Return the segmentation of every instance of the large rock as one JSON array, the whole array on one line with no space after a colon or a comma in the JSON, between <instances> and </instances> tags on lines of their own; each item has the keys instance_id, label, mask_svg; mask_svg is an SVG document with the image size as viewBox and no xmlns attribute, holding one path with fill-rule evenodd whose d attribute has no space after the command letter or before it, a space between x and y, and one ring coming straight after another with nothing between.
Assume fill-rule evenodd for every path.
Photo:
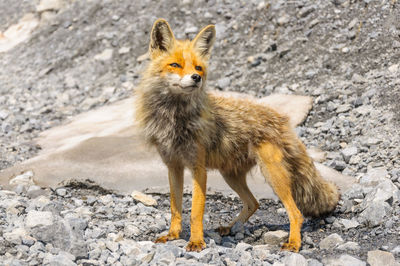
<instances>
[{"instance_id":1,"label":"large rock","mask_svg":"<svg viewBox=\"0 0 400 266\"><path fill-rule=\"evenodd\" d=\"M382 265L389 266L400 266L400 263L397 263L393 254L392 253L379 250L376 250L372 251L368 251L368 255L367 262L372 266L384 266Z\"/></svg>"},{"instance_id":2,"label":"large rock","mask_svg":"<svg viewBox=\"0 0 400 266\"><path fill-rule=\"evenodd\" d=\"M373 202L369 204L368 205L363 212L359 215L358 219L360 223L362 223L366 224L371 227L374 227L379 225L383 223L384 222L386 217L389 213L391 209L389 204L385 202L379 201L377 202Z\"/></svg>"},{"instance_id":3,"label":"large rock","mask_svg":"<svg viewBox=\"0 0 400 266\"><path fill-rule=\"evenodd\" d=\"M377 185L382 181L386 179L386 177L388 174L387 170L384 168L375 168L368 170L368 171L360 180L360 184L368 186L373 186Z\"/></svg>"},{"instance_id":4,"label":"large rock","mask_svg":"<svg viewBox=\"0 0 400 266\"><path fill-rule=\"evenodd\" d=\"M84 233L88 223L84 220L79 218L68 218L62 219L59 217L55 217L56 219L52 224L48 225L37 226L30 229L31 235L38 240L45 243L49 243L63 251L70 253L79 259L80 258L87 258L87 248L86 244L84 240Z\"/></svg>"},{"instance_id":5,"label":"large rock","mask_svg":"<svg viewBox=\"0 0 400 266\"><path fill-rule=\"evenodd\" d=\"M150 148L143 142L143 137L134 122L134 104L131 98L74 117L72 121L62 126L53 128L42 133L36 142L43 148L38 156L13 167L0 172L0 185L8 185L9 178L27 170L33 170L38 186L58 188L60 183L75 176L81 182L89 178L105 188L118 191L122 193L130 193L134 190L142 190L149 187L160 186L168 188L167 170L155 150ZM225 93L225 97L235 97L246 98L270 106L278 111L289 115L291 124L295 126L303 121L311 107L312 99L308 97L291 95L273 95L257 100L245 94L235 93ZM250 189L258 197L277 199L272 190L266 183L258 168L254 170L252 179L248 179ZM354 182L354 178L342 175L336 171L317 163L316 166L321 173L323 177L335 182L340 188L345 188ZM230 189L216 171L209 171L208 187L227 193L231 193ZM190 185L192 181L189 173L185 173L185 183Z\"/></svg>"},{"instance_id":6,"label":"large rock","mask_svg":"<svg viewBox=\"0 0 400 266\"><path fill-rule=\"evenodd\" d=\"M325 264L327 266L366 266L366 263L356 258L346 254L342 255L336 259L332 259L328 260Z\"/></svg>"}]
</instances>

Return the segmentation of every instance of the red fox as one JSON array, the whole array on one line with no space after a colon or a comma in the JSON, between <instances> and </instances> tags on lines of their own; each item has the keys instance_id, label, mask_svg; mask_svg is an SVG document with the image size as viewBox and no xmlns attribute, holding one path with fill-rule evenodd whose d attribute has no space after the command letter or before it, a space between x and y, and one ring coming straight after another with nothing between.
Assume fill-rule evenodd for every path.
<instances>
[{"instance_id":1,"label":"red fox","mask_svg":"<svg viewBox=\"0 0 400 266\"><path fill-rule=\"evenodd\" d=\"M182 207L183 175L185 166L192 171L193 179L193 189L191 213L191 235L186 251L200 251L206 247L203 236L203 216L205 207L207 174L206 169L218 169L227 183L240 197L243 202L242 212L228 225L218 229L223 236L229 234L232 226L238 221L245 223L257 209L259 205L246 183L246 175L252 167L258 164L264 176L282 202L288 213L290 224L290 233L288 242L281 249L298 252L301 245L301 236L300 232L303 221L303 215L317 217L332 212L337 204L339 196L336 186L322 179L315 168L312 160L307 154L304 146L290 127L288 118L265 106L246 100L222 97L207 92L205 84L207 78L208 64L216 34L214 25L205 26L193 40L176 40L167 21L159 18L154 24L151 32L149 49L150 61L135 92L136 98L136 118L148 142L156 147L163 161L168 168L171 204L171 222L168 234L157 239L156 242L165 242L179 238L182 227Z\"/></svg>"}]
</instances>

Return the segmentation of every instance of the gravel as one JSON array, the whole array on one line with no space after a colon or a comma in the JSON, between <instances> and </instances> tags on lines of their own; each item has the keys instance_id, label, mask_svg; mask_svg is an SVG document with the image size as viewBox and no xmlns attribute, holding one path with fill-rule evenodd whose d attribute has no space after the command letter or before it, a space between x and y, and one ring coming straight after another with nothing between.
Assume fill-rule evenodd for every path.
<instances>
[{"instance_id":1,"label":"gravel","mask_svg":"<svg viewBox=\"0 0 400 266\"><path fill-rule=\"evenodd\" d=\"M322 163L346 174L356 177L360 182L347 191L342 191L342 197L335 212L324 219L306 220L302 229L303 243L299 254L280 252L277 242L268 243L266 236L279 230L288 233L289 225L281 204L270 200L261 200L260 208L246 224L237 225L232 235L221 237L213 229L227 222L240 211L241 203L237 198L213 194L208 195L205 217L205 237L208 248L198 254L184 251L189 234L190 195L185 195L183 239L163 245L150 242L168 229L170 216L168 194L153 194L147 206L130 195L121 195L101 189L90 189L91 185L78 185L51 190L33 185L31 173L27 172L12 180L13 191L0 190L0 264L25 265L50 264L64 265L189 264L197 263L226 265L251 264L365 265L377 259L379 263L399 261L400 225L400 151L399 112L400 87L399 48L400 20L395 18L400 4L396 1L252 1L245 4L238 1L180 1L156 2L108 1L54 1L58 7L38 14L36 5L27 0L17 5L12 0L5 0L0 3L0 28L2 32L26 13L31 11L42 18L39 27L28 41L0 55L0 170L37 155L41 148L33 140L40 132L60 124L67 118L130 96L138 80L146 58L149 29L156 18L163 17L169 21L177 38L193 37L197 30L210 23L216 23L217 37L209 72L209 86L214 89L244 92L259 97L274 93L310 95L314 97L314 106L305 122L295 130L308 147L316 147L327 152L327 159Z\"/></svg>"}]
</instances>

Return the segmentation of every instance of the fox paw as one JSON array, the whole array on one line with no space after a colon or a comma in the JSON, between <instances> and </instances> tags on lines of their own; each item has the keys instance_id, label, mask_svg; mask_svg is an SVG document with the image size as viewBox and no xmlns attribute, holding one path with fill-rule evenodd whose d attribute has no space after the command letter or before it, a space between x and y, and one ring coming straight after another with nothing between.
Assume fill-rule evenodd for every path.
<instances>
[{"instance_id":1,"label":"fox paw","mask_svg":"<svg viewBox=\"0 0 400 266\"><path fill-rule=\"evenodd\" d=\"M179 234L168 233L167 235L163 236L160 237L155 240L155 243L166 243L167 241L171 241L179 238Z\"/></svg>"},{"instance_id":2,"label":"fox paw","mask_svg":"<svg viewBox=\"0 0 400 266\"><path fill-rule=\"evenodd\" d=\"M199 252L203 250L206 246L206 242L205 244L204 240L201 240L197 241L189 241L188 245L186 247L186 251L192 251Z\"/></svg>"},{"instance_id":3,"label":"fox paw","mask_svg":"<svg viewBox=\"0 0 400 266\"><path fill-rule=\"evenodd\" d=\"M232 227L224 226L219 226L221 227L217 228L217 232L222 236L226 236L230 234L231 228Z\"/></svg>"},{"instance_id":4,"label":"fox paw","mask_svg":"<svg viewBox=\"0 0 400 266\"><path fill-rule=\"evenodd\" d=\"M298 244L291 242L287 242L289 243L284 243L281 248L281 250L286 251L294 252L298 253L300 248L300 244Z\"/></svg>"}]
</instances>

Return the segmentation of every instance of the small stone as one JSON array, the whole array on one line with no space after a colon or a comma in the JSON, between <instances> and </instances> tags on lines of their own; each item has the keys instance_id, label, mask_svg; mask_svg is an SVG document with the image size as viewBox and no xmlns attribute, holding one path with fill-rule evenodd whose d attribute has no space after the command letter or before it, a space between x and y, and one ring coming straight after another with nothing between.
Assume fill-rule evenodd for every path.
<instances>
[{"instance_id":1,"label":"small stone","mask_svg":"<svg viewBox=\"0 0 400 266\"><path fill-rule=\"evenodd\" d=\"M332 160L329 164L329 166L333 168L338 171L341 171L345 169L347 165L346 164L344 161L338 160Z\"/></svg>"},{"instance_id":2,"label":"small stone","mask_svg":"<svg viewBox=\"0 0 400 266\"><path fill-rule=\"evenodd\" d=\"M353 73L352 80L355 84L356 83L361 83L359 84L365 83L366 79L365 81L365 78L360 75L356 73L354 75Z\"/></svg>"},{"instance_id":3,"label":"small stone","mask_svg":"<svg viewBox=\"0 0 400 266\"><path fill-rule=\"evenodd\" d=\"M321 240L319 245L321 249L330 249L334 248L338 245L343 243L344 242L342 238L336 233L334 233L330 235Z\"/></svg>"},{"instance_id":4,"label":"small stone","mask_svg":"<svg viewBox=\"0 0 400 266\"><path fill-rule=\"evenodd\" d=\"M34 185L33 185L29 187L26 193L27 193L27 196L32 199L33 198L35 198L39 196L44 195L46 194L46 190L45 190L38 186Z\"/></svg>"},{"instance_id":5,"label":"small stone","mask_svg":"<svg viewBox=\"0 0 400 266\"><path fill-rule=\"evenodd\" d=\"M379 201L377 202L371 202L361 214L359 215L358 220L363 223L367 224L368 226L373 227L377 226L383 223L384 222L389 210L390 210L390 206L388 203Z\"/></svg>"},{"instance_id":6,"label":"small stone","mask_svg":"<svg viewBox=\"0 0 400 266\"><path fill-rule=\"evenodd\" d=\"M349 112L352 108L350 104L343 104L345 105L341 105L336 109L336 113L345 113Z\"/></svg>"},{"instance_id":7,"label":"small stone","mask_svg":"<svg viewBox=\"0 0 400 266\"><path fill-rule=\"evenodd\" d=\"M288 256L284 258L283 262L285 265L286 266L290 266L294 265L299 266L308 266L308 264L305 258L301 254L295 253L293 253Z\"/></svg>"},{"instance_id":8,"label":"small stone","mask_svg":"<svg viewBox=\"0 0 400 266\"><path fill-rule=\"evenodd\" d=\"M375 250L373 251L368 251L367 260L368 263L372 266L383 266L381 265L390 266L399 266L399 265L395 260L395 258L393 254L389 252L379 250Z\"/></svg>"},{"instance_id":9,"label":"small stone","mask_svg":"<svg viewBox=\"0 0 400 266\"><path fill-rule=\"evenodd\" d=\"M385 180L388 173L386 169L384 168L373 168L369 170L368 171L360 180L360 184L366 186L375 186L377 185L384 180Z\"/></svg>"},{"instance_id":10,"label":"small stone","mask_svg":"<svg viewBox=\"0 0 400 266\"><path fill-rule=\"evenodd\" d=\"M359 152L358 151L357 147L356 147L352 146L354 147L348 147L342 150L341 153L346 163L348 163L353 155L355 155Z\"/></svg>"},{"instance_id":11,"label":"small stone","mask_svg":"<svg viewBox=\"0 0 400 266\"><path fill-rule=\"evenodd\" d=\"M118 51L119 54L125 54L130 52L130 47L121 47Z\"/></svg>"},{"instance_id":12,"label":"small stone","mask_svg":"<svg viewBox=\"0 0 400 266\"><path fill-rule=\"evenodd\" d=\"M341 50L341 52L346 54L350 52L350 48L348 47L343 47Z\"/></svg>"},{"instance_id":13,"label":"small stone","mask_svg":"<svg viewBox=\"0 0 400 266\"><path fill-rule=\"evenodd\" d=\"M324 264L327 266L366 266L366 263L356 258L346 254L343 255L341 255L338 259L334 259L328 260L330 261Z\"/></svg>"},{"instance_id":14,"label":"small stone","mask_svg":"<svg viewBox=\"0 0 400 266\"><path fill-rule=\"evenodd\" d=\"M249 251L253 249L253 246L249 244L242 242L240 242L240 244L239 242L235 248L235 250L241 252L245 251Z\"/></svg>"},{"instance_id":15,"label":"small stone","mask_svg":"<svg viewBox=\"0 0 400 266\"><path fill-rule=\"evenodd\" d=\"M137 62L142 62L148 60L150 58L148 53L144 53L146 54L142 54L142 55L136 58Z\"/></svg>"},{"instance_id":16,"label":"small stone","mask_svg":"<svg viewBox=\"0 0 400 266\"><path fill-rule=\"evenodd\" d=\"M290 16L289 16L286 14L285 14L281 16L277 19L277 24L281 26L282 26L290 22Z\"/></svg>"},{"instance_id":17,"label":"small stone","mask_svg":"<svg viewBox=\"0 0 400 266\"><path fill-rule=\"evenodd\" d=\"M75 256L74 256L71 254L70 253L61 251L59 254L55 255L48 253L45 256L43 260L43 265L48 265L67 266L73 266L78 265L72 261L75 260Z\"/></svg>"},{"instance_id":18,"label":"small stone","mask_svg":"<svg viewBox=\"0 0 400 266\"><path fill-rule=\"evenodd\" d=\"M53 215L51 212L47 211L38 211L32 210L28 212L28 213L25 220L25 225L30 228L36 227L39 226L49 226L53 224Z\"/></svg>"},{"instance_id":19,"label":"small stone","mask_svg":"<svg viewBox=\"0 0 400 266\"><path fill-rule=\"evenodd\" d=\"M308 262L308 266L323 266L323 264L317 260L315 259L310 259L306 262Z\"/></svg>"},{"instance_id":20,"label":"small stone","mask_svg":"<svg viewBox=\"0 0 400 266\"><path fill-rule=\"evenodd\" d=\"M279 208L278 207L277 212L280 216L282 216L286 217L287 213L286 214L286 209L284 208Z\"/></svg>"},{"instance_id":21,"label":"small stone","mask_svg":"<svg viewBox=\"0 0 400 266\"><path fill-rule=\"evenodd\" d=\"M393 249L391 250L391 254L392 253L397 256L399 256L400 254L400 245L398 246L397 246Z\"/></svg>"},{"instance_id":22,"label":"small stone","mask_svg":"<svg viewBox=\"0 0 400 266\"><path fill-rule=\"evenodd\" d=\"M348 230L352 228L355 228L359 226L359 223L357 221L353 220L344 219L340 219L340 223L344 226L345 230Z\"/></svg>"},{"instance_id":23,"label":"small stone","mask_svg":"<svg viewBox=\"0 0 400 266\"><path fill-rule=\"evenodd\" d=\"M35 185L34 182L33 178L34 174L33 171L26 171L26 172L11 179L9 182L10 185L19 185L19 184L28 186Z\"/></svg>"},{"instance_id":24,"label":"small stone","mask_svg":"<svg viewBox=\"0 0 400 266\"><path fill-rule=\"evenodd\" d=\"M9 113L8 112L4 110L0 110L0 118L1 120L5 120L9 115Z\"/></svg>"},{"instance_id":25,"label":"small stone","mask_svg":"<svg viewBox=\"0 0 400 266\"><path fill-rule=\"evenodd\" d=\"M194 34L198 32L198 27L194 26L189 27L185 28L185 34Z\"/></svg>"},{"instance_id":26,"label":"small stone","mask_svg":"<svg viewBox=\"0 0 400 266\"><path fill-rule=\"evenodd\" d=\"M217 81L217 85L220 89L224 89L228 87L230 85L231 81L229 77L226 77L222 78Z\"/></svg>"},{"instance_id":27,"label":"small stone","mask_svg":"<svg viewBox=\"0 0 400 266\"><path fill-rule=\"evenodd\" d=\"M349 23L348 28L349 30L353 29L358 23L358 19L356 18L355 18Z\"/></svg>"},{"instance_id":28,"label":"small stone","mask_svg":"<svg viewBox=\"0 0 400 266\"><path fill-rule=\"evenodd\" d=\"M371 146L379 144L383 141L382 140L377 138L371 137L372 138L368 138L366 144L369 146Z\"/></svg>"},{"instance_id":29,"label":"small stone","mask_svg":"<svg viewBox=\"0 0 400 266\"><path fill-rule=\"evenodd\" d=\"M113 55L113 49L108 48L104 50L102 50L104 51L94 56L94 59L100 61L107 61L111 59Z\"/></svg>"},{"instance_id":30,"label":"small stone","mask_svg":"<svg viewBox=\"0 0 400 266\"><path fill-rule=\"evenodd\" d=\"M63 197L67 195L67 190L64 188L59 188L57 189L56 190L56 194Z\"/></svg>"},{"instance_id":31,"label":"small stone","mask_svg":"<svg viewBox=\"0 0 400 266\"><path fill-rule=\"evenodd\" d=\"M134 199L148 206L157 206L157 202L151 195L147 195L141 192L137 191L133 191L131 195L133 198Z\"/></svg>"},{"instance_id":32,"label":"small stone","mask_svg":"<svg viewBox=\"0 0 400 266\"><path fill-rule=\"evenodd\" d=\"M120 16L118 15L113 15L112 18L113 21L119 21L120 20Z\"/></svg>"},{"instance_id":33,"label":"small stone","mask_svg":"<svg viewBox=\"0 0 400 266\"><path fill-rule=\"evenodd\" d=\"M340 250L347 251L345 250L359 251L360 249L360 248L359 244L355 242L350 241L348 242L347 242L338 246L337 249Z\"/></svg>"},{"instance_id":34,"label":"small stone","mask_svg":"<svg viewBox=\"0 0 400 266\"><path fill-rule=\"evenodd\" d=\"M232 234L236 234L240 232L242 232L243 234L244 230L244 224L241 222L239 221L237 222L232 226L231 231Z\"/></svg>"},{"instance_id":35,"label":"small stone","mask_svg":"<svg viewBox=\"0 0 400 266\"><path fill-rule=\"evenodd\" d=\"M301 10L299 13L299 17L304 18L308 16L310 14L315 11L315 7L314 6L310 6L302 9Z\"/></svg>"},{"instance_id":36,"label":"small stone","mask_svg":"<svg viewBox=\"0 0 400 266\"><path fill-rule=\"evenodd\" d=\"M22 239L26 236L28 235L28 234L24 228L15 228L13 231L5 233L3 235L5 240L11 243L18 245L22 243Z\"/></svg>"},{"instance_id":37,"label":"small stone","mask_svg":"<svg viewBox=\"0 0 400 266\"><path fill-rule=\"evenodd\" d=\"M388 68L389 71L394 74L398 72L400 68L399 65L400 64L394 64L392 65Z\"/></svg>"},{"instance_id":38,"label":"small stone","mask_svg":"<svg viewBox=\"0 0 400 266\"><path fill-rule=\"evenodd\" d=\"M264 233L262 237L265 244L272 245L280 245L280 243L284 242L287 240L288 236L288 232L282 230L278 230L276 231L271 231Z\"/></svg>"},{"instance_id":39,"label":"small stone","mask_svg":"<svg viewBox=\"0 0 400 266\"><path fill-rule=\"evenodd\" d=\"M267 259L270 255L271 254L269 248L270 250L270 246L268 245L255 245L257 246L253 246L253 252L252 252L255 257L255 258L259 259L263 261Z\"/></svg>"},{"instance_id":40,"label":"small stone","mask_svg":"<svg viewBox=\"0 0 400 266\"><path fill-rule=\"evenodd\" d=\"M41 0L39 4L36 8L37 12L42 12L50 10L58 10L62 8L63 4L64 3L60 0Z\"/></svg>"},{"instance_id":41,"label":"small stone","mask_svg":"<svg viewBox=\"0 0 400 266\"><path fill-rule=\"evenodd\" d=\"M139 235L141 231L140 230L136 225L132 224L126 224L124 230L124 234L128 237L132 237L137 236Z\"/></svg>"}]
</instances>

